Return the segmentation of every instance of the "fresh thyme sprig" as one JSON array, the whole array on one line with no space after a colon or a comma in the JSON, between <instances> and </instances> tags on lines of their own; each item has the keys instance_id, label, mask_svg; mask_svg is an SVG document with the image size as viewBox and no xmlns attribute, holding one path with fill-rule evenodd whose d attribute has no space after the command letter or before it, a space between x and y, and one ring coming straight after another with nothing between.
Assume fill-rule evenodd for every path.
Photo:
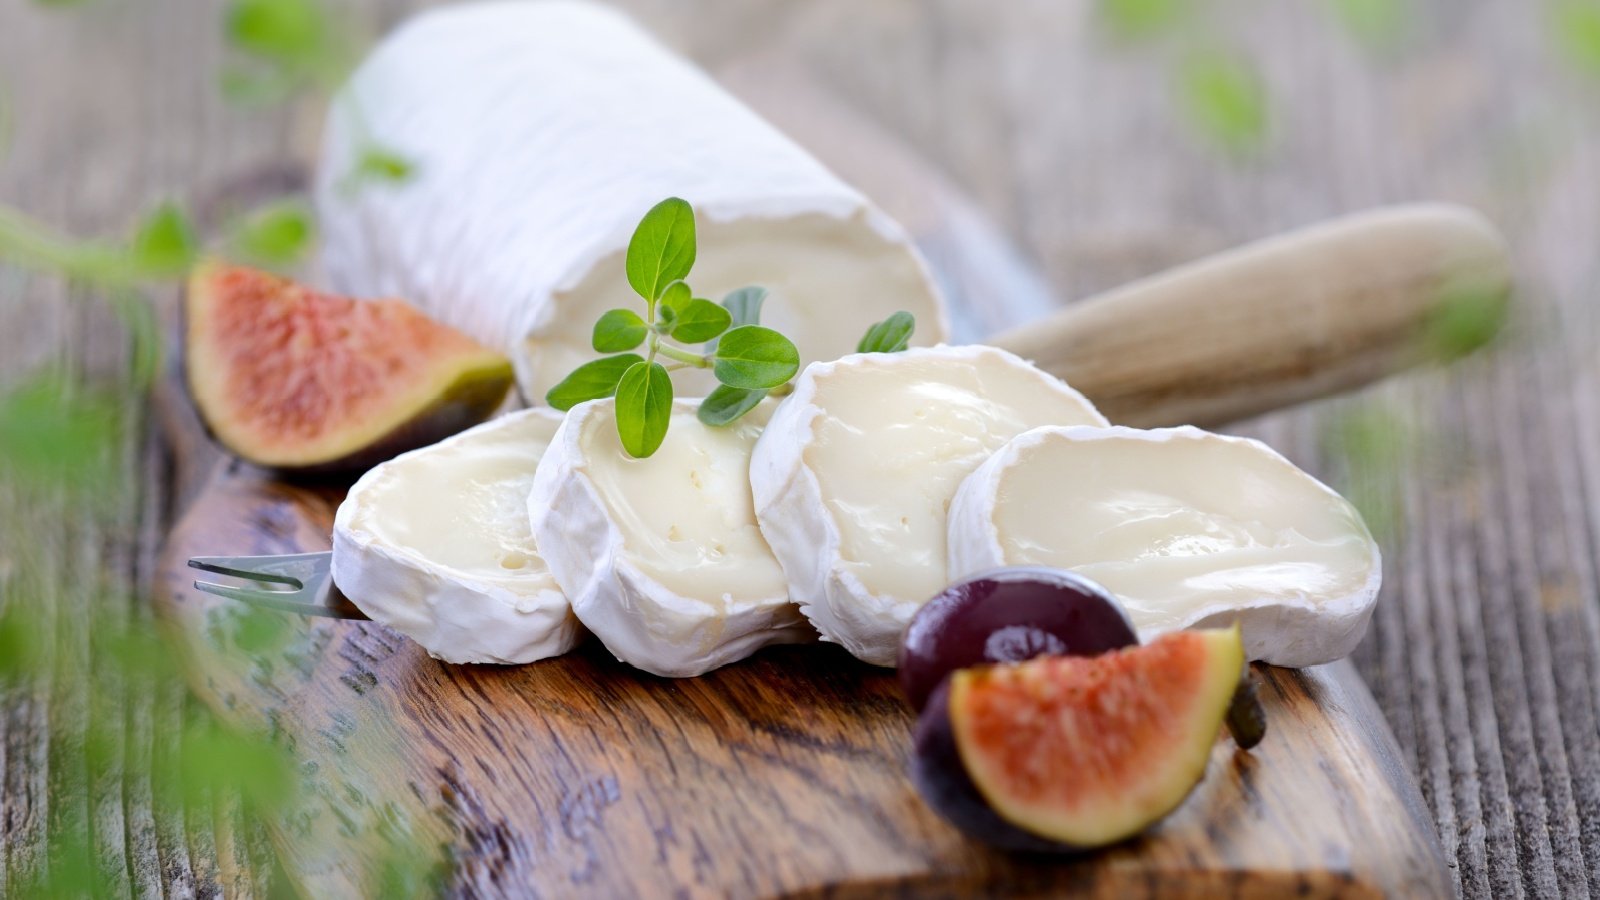
<instances>
[{"instance_id":1,"label":"fresh thyme sprig","mask_svg":"<svg viewBox=\"0 0 1600 900\"><path fill-rule=\"evenodd\" d=\"M670 372L685 368L708 369L720 384L699 404L698 418L707 425L724 426L734 422L774 392L782 392L799 369L799 351L787 337L758 323L767 291L754 285L730 292L719 304L696 296L685 280L697 256L693 208L681 198L668 198L647 212L629 242L625 264L628 283L645 302L645 314L622 308L608 310L596 322L592 336L593 349L609 355L580 366L547 393L545 402L562 411L588 400L616 396L616 427L624 449L635 458L649 457L658 449L669 427L673 395ZM858 352L891 352L905 348L915 325L910 313L899 312L871 328L858 346ZM700 352L683 345L702 344Z\"/></svg>"}]
</instances>

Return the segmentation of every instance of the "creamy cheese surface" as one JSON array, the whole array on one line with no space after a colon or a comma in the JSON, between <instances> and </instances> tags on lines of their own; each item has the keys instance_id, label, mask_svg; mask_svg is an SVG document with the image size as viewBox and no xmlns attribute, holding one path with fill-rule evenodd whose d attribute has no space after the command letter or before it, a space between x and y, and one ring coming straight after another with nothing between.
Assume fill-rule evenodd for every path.
<instances>
[{"instance_id":1,"label":"creamy cheese surface","mask_svg":"<svg viewBox=\"0 0 1600 900\"><path fill-rule=\"evenodd\" d=\"M532 596L543 590L557 590L554 580L538 554L526 514L526 500L537 464L559 425L558 417L522 415L471 439L437 446L428 452L402 457L382 467L366 488L347 525L362 529L395 548L438 567L501 586L519 596Z\"/></svg>"},{"instance_id":2,"label":"creamy cheese surface","mask_svg":"<svg viewBox=\"0 0 1600 900\"><path fill-rule=\"evenodd\" d=\"M526 506L535 537L557 581L571 599L575 614L620 660L660 676L694 676L742 658L769 644L813 640L815 633L789 598L786 579L757 525L752 508L749 472L751 449L772 406L769 401L728 428L711 428L699 422L694 401L676 401L666 439L653 456L639 460L627 457L617 437L612 399L581 403L569 413L539 468Z\"/></svg>"},{"instance_id":3,"label":"creamy cheese surface","mask_svg":"<svg viewBox=\"0 0 1600 900\"><path fill-rule=\"evenodd\" d=\"M563 419L547 409L513 413L374 467L354 485L339 510L335 521L333 575L340 590L370 616L415 639L433 655L451 662L524 663L567 651L583 632L538 550L526 516L526 499L542 456Z\"/></svg>"},{"instance_id":4,"label":"creamy cheese surface","mask_svg":"<svg viewBox=\"0 0 1600 900\"><path fill-rule=\"evenodd\" d=\"M792 595L825 638L839 642L862 660L892 666L899 636L912 614L946 584L948 508L961 480L1015 434L1044 424L1106 424L1088 401L1063 383L1010 354L987 346L921 348L893 354L859 354L806 368L757 445L751 476L758 519L787 576Z\"/></svg>"},{"instance_id":5,"label":"creamy cheese surface","mask_svg":"<svg viewBox=\"0 0 1600 900\"><path fill-rule=\"evenodd\" d=\"M748 473L750 453L773 407L764 403L727 428L709 428L699 422L692 406L676 409L666 438L655 454L646 459L631 459L622 448L615 434L614 407L608 404L585 418L583 442L590 449L580 469L588 474L620 530L626 556L639 570L676 594L708 604L721 616L729 603L787 596L787 587L780 569L760 531L753 512Z\"/></svg>"},{"instance_id":6,"label":"creamy cheese surface","mask_svg":"<svg viewBox=\"0 0 1600 900\"><path fill-rule=\"evenodd\" d=\"M1259 442L1185 428L1160 430L1048 428L1020 436L962 485L951 515L952 578L1000 565L1043 565L1075 570L1115 592L1144 637L1198 624L1241 620L1252 657L1286 665L1304 665L1344 656L1360 637L1376 591L1381 567L1377 547L1353 505Z\"/></svg>"}]
</instances>

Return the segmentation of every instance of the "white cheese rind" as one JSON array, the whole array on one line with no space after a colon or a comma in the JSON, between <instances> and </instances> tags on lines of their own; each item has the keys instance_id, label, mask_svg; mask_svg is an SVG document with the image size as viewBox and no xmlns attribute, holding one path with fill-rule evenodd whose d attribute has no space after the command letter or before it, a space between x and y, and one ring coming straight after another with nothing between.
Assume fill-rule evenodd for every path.
<instances>
[{"instance_id":1,"label":"white cheese rind","mask_svg":"<svg viewBox=\"0 0 1600 900\"><path fill-rule=\"evenodd\" d=\"M847 354L868 325L902 308L917 316L919 344L941 341L947 331L940 300L920 256L897 223L690 64L664 48L623 15L599 4L556 1L467 3L417 14L394 32L363 63L330 108L317 184L324 267L335 289L357 296L399 296L513 358L526 399L539 404L551 384L593 355L587 340L596 317L607 308L639 305L625 279L622 253L643 212L670 195L694 204L701 238L691 285L713 300L738 287L759 283L772 291L762 319L794 339L805 361ZM394 151L415 164L406 182L352 187L348 175L371 145ZM704 393L713 384L697 369L675 374L680 394Z\"/></svg>"},{"instance_id":2,"label":"white cheese rind","mask_svg":"<svg viewBox=\"0 0 1600 900\"><path fill-rule=\"evenodd\" d=\"M888 354L859 354L807 367L762 433L751 462L751 481L757 518L788 579L791 596L822 635L868 663L893 666L900 635L914 613L945 584L946 508L961 480L1013 435L1045 423L1107 424L1088 401L1064 383L1005 351L983 346L939 347ZM838 458L821 451L838 435L844 435Z\"/></svg>"},{"instance_id":3,"label":"white cheese rind","mask_svg":"<svg viewBox=\"0 0 1600 900\"><path fill-rule=\"evenodd\" d=\"M1294 668L1332 661L1352 652L1364 634L1381 582L1381 552L1353 505L1259 441L1215 434L1190 427L1150 430L1115 428L1041 428L1016 437L965 480L952 503L949 525L951 579L1006 565L1048 565L1072 569L1103 584L1122 599L1143 639L1183 628L1240 624L1249 658Z\"/></svg>"},{"instance_id":4,"label":"white cheese rind","mask_svg":"<svg viewBox=\"0 0 1600 900\"><path fill-rule=\"evenodd\" d=\"M551 410L525 410L479 425L439 443L401 455L370 470L351 488L334 519L332 574L339 589L368 616L419 642L433 657L454 663L525 663L566 653L584 634L564 595L540 559L521 509L543 450L562 418Z\"/></svg>"},{"instance_id":5,"label":"white cheese rind","mask_svg":"<svg viewBox=\"0 0 1600 900\"><path fill-rule=\"evenodd\" d=\"M697 421L694 403L677 401L666 440L653 457L637 460L627 458L615 434L611 399L582 403L570 411L539 468L527 502L532 529L556 579L571 599L575 614L619 660L666 678L695 676L743 658L768 645L813 640L816 634L789 600L783 577L755 522L748 495L748 454L769 404L726 429L711 429ZM684 532L679 533L673 517L682 516Z\"/></svg>"}]
</instances>

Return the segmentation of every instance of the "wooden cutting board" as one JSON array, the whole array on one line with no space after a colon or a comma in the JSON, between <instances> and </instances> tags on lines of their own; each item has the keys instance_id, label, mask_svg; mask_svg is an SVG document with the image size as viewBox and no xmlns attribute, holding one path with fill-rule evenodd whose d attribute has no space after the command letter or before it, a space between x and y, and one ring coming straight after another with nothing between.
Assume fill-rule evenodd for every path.
<instances>
[{"instance_id":1,"label":"wooden cutting board","mask_svg":"<svg viewBox=\"0 0 1600 900\"><path fill-rule=\"evenodd\" d=\"M912 718L891 675L825 645L774 648L700 678L666 681L617 663L594 641L565 657L520 667L454 666L433 661L415 644L377 623L285 618L293 636L282 651L251 662L228 638L229 602L193 591L186 559L196 555L286 553L327 549L333 513L345 483L294 484L216 453L174 383L162 398L174 459L192 500L169 538L157 572L157 603L191 654L192 681L207 703L231 719L272 729L303 758L312 805L273 833L293 878L308 897L366 896L377 890L371 836L401 821L421 840L449 846L452 893L489 896L974 896L1083 894L1095 896L1447 896L1450 883L1422 800L1368 691L1347 662L1297 671L1257 668L1270 727L1265 742L1248 754L1219 739L1206 780L1175 814L1146 836L1099 853L1061 860L1006 855L964 838L922 805L906 774ZM1237 364L1222 379L1175 347L1158 379L1134 367L1103 326L1105 303L1008 340L1038 340L1058 329L1042 349L1076 346L1056 363L1118 420L1222 419L1365 380L1404 362L1403 350L1334 321L1310 322L1305 342ZM1038 290L1038 281L993 251L997 237L921 164L805 87L781 80L745 83L755 102L873 194L878 171L885 191L917 198L902 214L972 320L993 327ZM1145 348L1186 335L1181 323L1157 321L1173 290L1159 283L1134 291ZM1390 310L1392 297L1363 288L1351 295ZM1242 283L1272 286L1269 264ZM1193 278L1225 309L1217 283Z\"/></svg>"}]
</instances>

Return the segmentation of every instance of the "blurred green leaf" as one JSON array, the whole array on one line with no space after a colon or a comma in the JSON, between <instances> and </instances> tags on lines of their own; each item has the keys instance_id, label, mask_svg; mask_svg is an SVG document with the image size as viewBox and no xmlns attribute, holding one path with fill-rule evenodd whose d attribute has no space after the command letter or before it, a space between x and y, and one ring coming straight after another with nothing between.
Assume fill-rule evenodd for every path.
<instances>
[{"instance_id":1,"label":"blurred green leaf","mask_svg":"<svg viewBox=\"0 0 1600 900\"><path fill-rule=\"evenodd\" d=\"M1268 125L1267 97L1265 87L1255 69L1243 58L1218 53L1202 53L1189 58L1180 69L1180 100L1196 128L1229 152L1242 152L1256 148L1265 138Z\"/></svg>"},{"instance_id":2,"label":"blurred green leaf","mask_svg":"<svg viewBox=\"0 0 1600 900\"><path fill-rule=\"evenodd\" d=\"M357 183L401 184L407 181L414 175L415 169L414 163L395 151L381 147L369 145L359 154L352 173L353 180Z\"/></svg>"},{"instance_id":3,"label":"blurred green leaf","mask_svg":"<svg viewBox=\"0 0 1600 900\"><path fill-rule=\"evenodd\" d=\"M1404 510L1397 487L1404 475L1402 471L1417 439L1405 420L1381 406L1365 405L1333 415L1323 426L1322 449L1344 473L1339 488L1361 513L1369 528L1381 543L1392 542L1399 534L1403 524Z\"/></svg>"},{"instance_id":4,"label":"blurred green leaf","mask_svg":"<svg viewBox=\"0 0 1600 900\"><path fill-rule=\"evenodd\" d=\"M1357 40L1371 47L1385 47L1395 44L1402 35L1410 13L1408 0L1329 0L1332 10L1344 26Z\"/></svg>"},{"instance_id":5,"label":"blurred green leaf","mask_svg":"<svg viewBox=\"0 0 1600 900\"><path fill-rule=\"evenodd\" d=\"M1448 362L1470 353L1495 339L1503 329L1509 313L1508 298L1503 284L1468 280L1458 280L1446 285L1425 332L1428 353L1441 361Z\"/></svg>"},{"instance_id":6,"label":"blurred green leaf","mask_svg":"<svg viewBox=\"0 0 1600 900\"><path fill-rule=\"evenodd\" d=\"M333 17L328 6L318 0L230 0L224 19L225 36L230 46L262 68L261 74L250 73L236 65L224 70L223 89L228 99L254 101L280 99L299 88L311 86L332 87L348 67L354 43L340 22Z\"/></svg>"},{"instance_id":7,"label":"blurred green leaf","mask_svg":"<svg viewBox=\"0 0 1600 900\"><path fill-rule=\"evenodd\" d=\"M292 804L298 792L298 779L292 757L284 749L262 736L225 727L210 717L201 715L194 718L183 732L181 785L182 799L186 808L203 809L213 792L237 789L247 811L254 816L270 816Z\"/></svg>"},{"instance_id":8,"label":"blurred green leaf","mask_svg":"<svg viewBox=\"0 0 1600 900\"><path fill-rule=\"evenodd\" d=\"M187 272L198 251L198 243L193 227L180 209L174 204L164 203L151 213L139 227L133 240L132 253L135 266L152 278L179 278Z\"/></svg>"},{"instance_id":9,"label":"blurred green leaf","mask_svg":"<svg viewBox=\"0 0 1600 900\"><path fill-rule=\"evenodd\" d=\"M229 238L229 243L237 255L257 264L273 268L288 268L298 264L309 249L315 231L311 214L304 203L291 200L272 204L252 213L235 223Z\"/></svg>"},{"instance_id":10,"label":"blurred green leaf","mask_svg":"<svg viewBox=\"0 0 1600 900\"><path fill-rule=\"evenodd\" d=\"M0 397L0 476L24 486L62 488L78 493L95 493L109 488L113 482L112 462L123 432L123 411L112 396L77 387L59 373L47 372L36 375Z\"/></svg>"},{"instance_id":11,"label":"blurred green leaf","mask_svg":"<svg viewBox=\"0 0 1600 900\"><path fill-rule=\"evenodd\" d=\"M1571 64L1590 75L1600 76L1600 0L1558 0L1548 8L1557 47Z\"/></svg>"},{"instance_id":12,"label":"blurred green leaf","mask_svg":"<svg viewBox=\"0 0 1600 900\"><path fill-rule=\"evenodd\" d=\"M1123 39L1138 39L1147 38L1172 29L1184 20L1193 0L1100 0L1098 11L1106 27L1114 34Z\"/></svg>"}]
</instances>

